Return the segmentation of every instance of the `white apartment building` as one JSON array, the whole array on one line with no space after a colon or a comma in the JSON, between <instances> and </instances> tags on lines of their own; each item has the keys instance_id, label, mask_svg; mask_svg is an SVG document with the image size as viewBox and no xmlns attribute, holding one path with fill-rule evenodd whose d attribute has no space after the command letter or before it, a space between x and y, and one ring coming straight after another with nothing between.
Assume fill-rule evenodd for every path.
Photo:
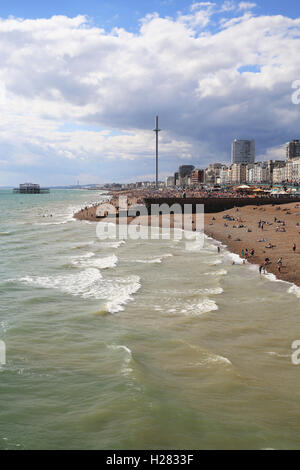
<instances>
[{"instance_id":1,"label":"white apartment building","mask_svg":"<svg viewBox=\"0 0 300 470\"><path fill-rule=\"evenodd\" d=\"M175 180L174 176L168 176L166 179L166 185L167 187L171 187L175 186Z\"/></svg>"},{"instance_id":2,"label":"white apartment building","mask_svg":"<svg viewBox=\"0 0 300 470\"><path fill-rule=\"evenodd\" d=\"M232 164L231 167L231 183L236 184L246 183L247 179L247 165L245 164Z\"/></svg>"},{"instance_id":3,"label":"white apartment building","mask_svg":"<svg viewBox=\"0 0 300 470\"><path fill-rule=\"evenodd\" d=\"M270 177L267 162L261 162L259 163L258 163L247 165L247 182L252 183L265 183L270 181Z\"/></svg>"},{"instance_id":4,"label":"white apartment building","mask_svg":"<svg viewBox=\"0 0 300 470\"><path fill-rule=\"evenodd\" d=\"M294 183L299 183L300 181L300 158L296 158L292 161L288 161L283 167L278 167L273 169L273 183L281 183L285 182Z\"/></svg>"}]
</instances>

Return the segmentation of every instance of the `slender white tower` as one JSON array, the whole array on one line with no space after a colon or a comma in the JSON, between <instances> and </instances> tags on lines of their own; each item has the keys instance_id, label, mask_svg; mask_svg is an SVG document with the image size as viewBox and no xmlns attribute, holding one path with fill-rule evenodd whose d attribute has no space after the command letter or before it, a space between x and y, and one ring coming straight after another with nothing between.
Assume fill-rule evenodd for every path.
<instances>
[{"instance_id":1,"label":"slender white tower","mask_svg":"<svg viewBox=\"0 0 300 470\"><path fill-rule=\"evenodd\" d=\"M158 126L158 116L156 116L155 121L155 129L153 130L156 134L156 188L158 188L158 134L161 130Z\"/></svg>"}]
</instances>

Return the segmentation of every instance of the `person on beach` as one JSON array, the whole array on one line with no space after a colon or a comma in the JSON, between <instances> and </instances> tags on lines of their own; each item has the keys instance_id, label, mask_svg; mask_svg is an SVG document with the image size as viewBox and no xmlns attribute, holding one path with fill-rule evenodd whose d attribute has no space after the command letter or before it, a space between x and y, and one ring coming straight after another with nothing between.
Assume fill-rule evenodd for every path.
<instances>
[{"instance_id":1,"label":"person on beach","mask_svg":"<svg viewBox=\"0 0 300 470\"><path fill-rule=\"evenodd\" d=\"M260 275L265 274L265 267L262 265L260 265L259 268L259 273Z\"/></svg>"},{"instance_id":2,"label":"person on beach","mask_svg":"<svg viewBox=\"0 0 300 470\"><path fill-rule=\"evenodd\" d=\"M281 272L282 264L282 258L279 258L277 261L277 268L279 273Z\"/></svg>"},{"instance_id":3,"label":"person on beach","mask_svg":"<svg viewBox=\"0 0 300 470\"><path fill-rule=\"evenodd\" d=\"M295 253L296 249L296 244L294 243L292 248L294 253Z\"/></svg>"},{"instance_id":4,"label":"person on beach","mask_svg":"<svg viewBox=\"0 0 300 470\"><path fill-rule=\"evenodd\" d=\"M241 252L241 257L244 258L244 249L242 249Z\"/></svg>"},{"instance_id":5,"label":"person on beach","mask_svg":"<svg viewBox=\"0 0 300 470\"><path fill-rule=\"evenodd\" d=\"M221 250L219 246L217 248L218 253L220 253Z\"/></svg>"}]
</instances>

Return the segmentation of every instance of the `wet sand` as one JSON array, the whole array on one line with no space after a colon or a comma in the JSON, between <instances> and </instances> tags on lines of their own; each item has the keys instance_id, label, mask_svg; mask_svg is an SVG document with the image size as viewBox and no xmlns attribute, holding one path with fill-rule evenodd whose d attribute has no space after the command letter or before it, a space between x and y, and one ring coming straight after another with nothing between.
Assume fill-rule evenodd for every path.
<instances>
[{"instance_id":1,"label":"wet sand","mask_svg":"<svg viewBox=\"0 0 300 470\"><path fill-rule=\"evenodd\" d=\"M204 230L206 234L226 245L230 251L241 256L242 250L254 250L254 256L247 257L247 262L263 266L266 258L270 258L270 262L266 267L266 272L275 274L277 278L300 285L300 204L293 202L278 206L274 205L256 206L251 205L240 208L236 208L213 214L205 214ZM73 216L78 220L101 221L110 221L110 219L100 219L96 217L97 206L85 209ZM128 217L127 223L134 223L142 225L149 225L151 217ZM171 214L170 221L170 228L181 227L181 217L176 216L176 220ZM162 227L165 219L161 216L155 218L155 225ZM279 273L277 263L278 258L282 258L282 266ZM115 223L122 223L122 218L117 218ZM263 229L258 226L260 221L264 222ZM235 220L223 219L227 215ZM296 244L296 250L293 252L293 244ZM267 247L270 242L272 248ZM195 223L195 214L192 219Z\"/></svg>"}]
</instances>

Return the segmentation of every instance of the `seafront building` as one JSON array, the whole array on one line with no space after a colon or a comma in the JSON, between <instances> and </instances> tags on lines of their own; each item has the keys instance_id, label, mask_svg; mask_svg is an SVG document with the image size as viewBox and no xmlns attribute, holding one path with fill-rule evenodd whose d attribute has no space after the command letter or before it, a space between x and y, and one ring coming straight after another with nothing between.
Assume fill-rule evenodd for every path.
<instances>
[{"instance_id":1,"label":"seafront building","mask_svg":"<svg viewBox=\"0 0 300 470\"><path fill-rule=\"evenodd\" d=\"M231 165L231 183L235 184L239 184L246 183L247 181L247 165L243 163L239 164L235 163Z\"/></svg>"},{"instance_id":2,"label":"seafront building","mask_svg":"<svg viewBox=\"0 0 300 470\"><path fill-rule=\"evenodd\" d=\"M262 184L270 185L275 184L291 184L300 185L300 140L294 139L286 144L286 150L285 159L279 160L255 161L255 141L235 139L232 143L232 153L231 157L232 161L230 165L223 163L210 163L207 168L197 168L193 165L180 165L177 171L166 178L164 183L159 183L159 188L167 187L170 188L191 188L216 186L231 186L245 184L253 185ZM154 188L155 182L146 181L122 185L122 188L132 189L137 188Z\"/></svg>"},{"instance_id":3,"label":"seafront building","mask_svg":"<svg viewBox=\"0 0 300 470\"><path fill-rule=\"evenodd\" d=\"M203 169L196 169L192 171L190 177L190 184L193 185L203 184L205 181L205 170Z\"/></svg>"},{"instance_id":4,"label":"seafront building","mask_svg":"<svg viewBox=\"0 0 300 470\"><path fill-rule=\"evenodd\" d=\"M192 172L195 168L193 165L180 165L179 168L178 174L179 174L178 182L179 186L184 186L182 187L189 185L189 178Z\"/></svg>"},{"instance_id":5,"label":"seafront building","mask_svg":"<svg viewBox=\"0 0 300 470\"><path fill-rule=\"evenodd\" d=\"M235 139L232 143L232 159L231 163L234 164L247 164L254 163L255 159L255 142L252 138L252 140L243 140Z\"/></svg>"},{"instance_id":6,"label":"seafront building","mask_svg":"<svg viewBox=\"0 0 300 470\"><path fill-rule=\"evenodd\" d=\"M246 182L255 184L256 183L267 183L271 182L270 173L268 162L258 162L256 163L247 165L247 175Z\"/></svg>"},{"instance_id":7,"label":"seafront building","mask_svg":"<svg viewBox=\"0 0 300 470\"><path fill-rule=\"evenodd\" d=\"M286 148L286 159L287 161L291 161L294 159L300 158L300 141L298 140L292 140L291 142L287 143Z\"/></svg>"},{"instance_id":8,"label":"seafront building","mask_svg":"<svg viewBox=\"0 0 300 470\"><path fill-rule=\"evenodd\" d=\"M174 187L175 185L175 178L174 176L170 176L166 178L166 186L169 187Z\"/></svg>"},{"instance_id":9,"label":"seafront building","mask_svg":"<svg viewBox=\"0 0 300 470\"><path fill-rule=\"evenodd\" d=\"M183 175L182 170L176 173L172 176L166 178L165 186L170 187L176 187L183 188L190 187L213 186L218 185L220 186L246 184L278 184L287 183L300 184L300 157L289 161L279 160L271 160L246 164L244 163L235 163L228 166L224 164L218 163L210 164L207 168L201 169L194 169L188 174Z\"/></svg>"},{"instance_id":10,"label":"seafront building","mask_svg":"<svg viewBox=\"0 0 300 470\"><path fill-rule=\"evenodd\" d=\"M283 165L279 167L279 166L273 170L273 180L272 178L273 183L290 183L299 184L300 182L300 158L296 158L292 161L288 161Z\"/></svg>"}]
</instances>

